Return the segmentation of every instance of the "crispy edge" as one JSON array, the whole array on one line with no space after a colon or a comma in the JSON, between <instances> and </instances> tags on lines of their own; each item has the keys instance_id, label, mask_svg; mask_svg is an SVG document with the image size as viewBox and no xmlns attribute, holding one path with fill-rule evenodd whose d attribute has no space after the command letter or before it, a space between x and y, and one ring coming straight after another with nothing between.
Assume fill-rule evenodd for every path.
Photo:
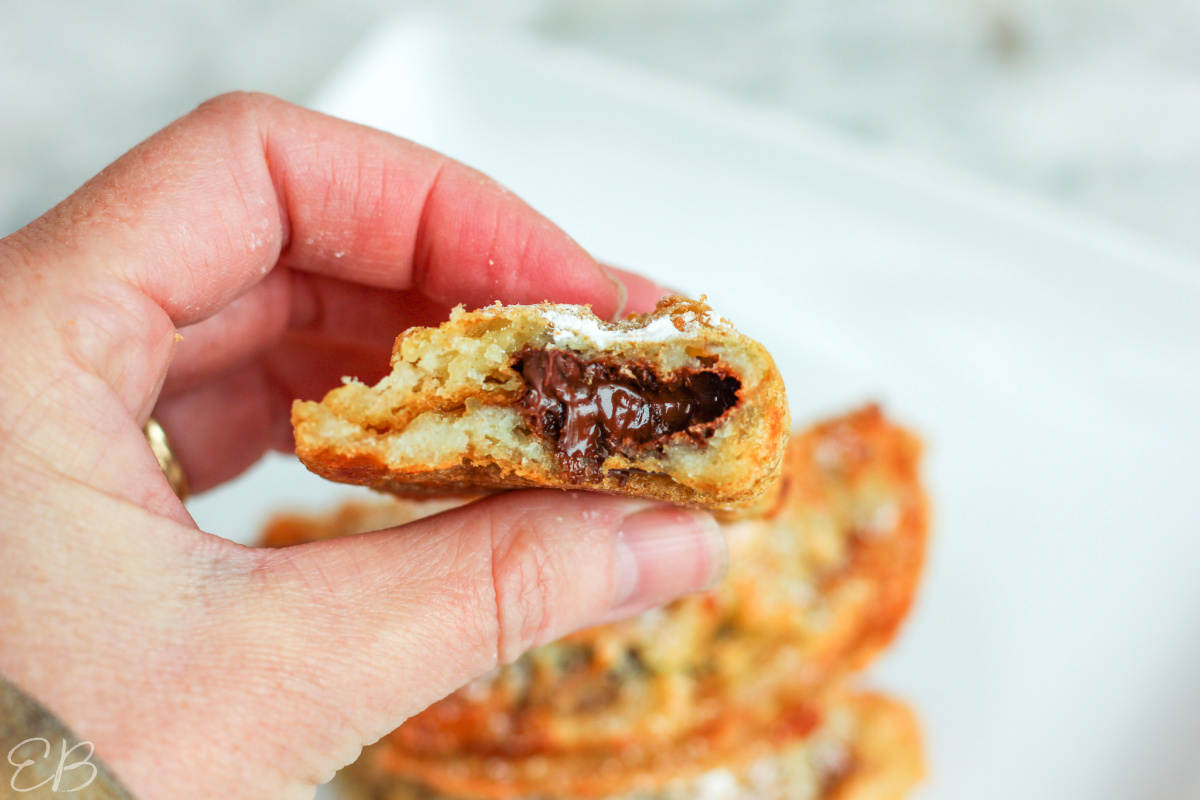
<instances>
[{"instance_id":1,"label":"crispy edge","mask_svg":"<svg viewBox=\"0 0 1200 800\"><path fill-rule=\"evenodd\" d=\"M549 470L525 469L516 463L478 465L470 463L461 463L438 469L417 469L409 473L394 469L372 454L367 452L347 453L330 448L306 449L302 460L310 471L331 481L367 486L380 492L407 499L422 499L444 497L472 497L492 492L531 488L546 488L573 491L585 490L620 496L642 497L736 514L742 509L753 511L755 502L777 480L782 469L783 450L780 446L780 456L745 492L729 495L697 490L679 483L668 475L637 472L622 473L606 472L600 481L568 482Z\"/></svg>"},{"instance_id":2,"label":"crispy edge","mask_svg":"<svg viewBox=\"0 0 1200 800\"><path fill-rule=\"evenodd\" d=\"M822 800L902 800L927 777L927 770L920 726L915 713L909 706L893 698L881 694L866 692L850 696L850 701L858 717L859 731L851 757L851 766L824 794Z\"/></svg>"},{"instance_id":3,"label":"crispy edge","mask_svg":"<svg viewBox=\"0 0 1200 800\"><path fill-rule=\"evenodd\" d=\"M930 503L919 474L922 446L920 440L903 428L889 422L878 405L872 404L848 415L822 423L806 431L791 451L797 457L816 453L812 444L844 430L855 440L874 443L876 451L872 461L882 460L890 482L911 492L911 502L904 504L904 513L897 521L893 535L885 537L866 535L856 536L849 564L820 588L824 592L835 590L838 585L852 579L869 581L877 589L865 623L842 657L843 674L861 670L892 642L915 602L925 563L930 526ZM784 501L792 507L803 504L802 488L797 496ZM857 461L851 465L851 471L862 471L870 461Z\"/></svg>"}]
</instances>

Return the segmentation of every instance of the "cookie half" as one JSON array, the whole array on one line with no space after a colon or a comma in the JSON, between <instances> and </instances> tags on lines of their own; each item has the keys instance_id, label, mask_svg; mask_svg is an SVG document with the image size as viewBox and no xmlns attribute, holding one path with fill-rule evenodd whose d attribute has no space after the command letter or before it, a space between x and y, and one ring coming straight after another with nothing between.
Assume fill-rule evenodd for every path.
<instances>
[{"instance_id":1,"label":"cookie half","mask_svg":"<svg viewBox=\"0 0 1200 800\"><path fill-rule=\"evenodd\" d=\"M440 328L413 328L399 336L393 350L392 373L372 388L352 379L319 402L296 402L293 411L297 455L310 470L331 480L364 485L402 495L466 493L525 487L588 489L716 508L744 506L763 494L779 472L790 424L783 382L768 352L702 303L675 297L660 302L655 312L608 324L595 317L587 307L562 305L494 306L470 312L457 309Z\"/></svg>"}]
</instances>

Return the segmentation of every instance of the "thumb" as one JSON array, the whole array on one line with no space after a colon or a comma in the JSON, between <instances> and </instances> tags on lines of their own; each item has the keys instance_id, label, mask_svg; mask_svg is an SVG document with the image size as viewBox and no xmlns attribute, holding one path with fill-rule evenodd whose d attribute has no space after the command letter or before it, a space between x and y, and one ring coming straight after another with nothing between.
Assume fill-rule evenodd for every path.
<instances>
[{"instance_id":1,"label":"thumb","mask_svg":"<svg viewBox=\"0 0 1200 800\"><path fill-rule=\"evenodd\" d=\"M406 719L478 675L576 629L631 615L684 594L711 588L724 572L727 554L718 526L709 514L683 508L588 493L525 491L498 496L392 530L262 552L256 596L271 604L262 614L243 616L285 641L264 642L276 653L294 654L275 668L286 671L287 684L308 686L303 703L273 709L289 718L275 721L292 736L320 721L310 733L314 758L372 742ZM335 707L347 727L338 734L329 729L329 714L315 714L310 699L322 707ZM331 734L358 741L320 741Z\"/></svg>"}]
</instances>

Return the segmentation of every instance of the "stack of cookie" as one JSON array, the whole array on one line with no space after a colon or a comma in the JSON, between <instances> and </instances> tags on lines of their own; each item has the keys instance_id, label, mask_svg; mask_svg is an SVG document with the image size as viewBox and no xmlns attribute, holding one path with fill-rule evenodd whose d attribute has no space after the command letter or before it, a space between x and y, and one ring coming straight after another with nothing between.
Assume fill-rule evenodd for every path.
<instances>
[{"instance_id":1,"label":"stack of cookie","mask_svg":"<svg viewBox=\"0 0 1200 800\"><path fill-rule=\"evenodd\" d=\"M924 554L928 510L918 476L919 442L872 406L792 435L782 380L768 352L700 302L669 297L654 312L613 323L598 320L584 307L546 304L458 310L439 328L409 329L396 340L391 374L373 388L351 380L318 403L297 403L293 411L298 455L317 474L412 498L532 486L587 489L698 505L721 512L732 567L719 588L622 622L586 630L527 653L436 703L367 750L348 775L376 800L471 800L617 798L637 800L778 800L902 797L922 772L918 731L911 713L898 701L848 688L848 681L888 644L911 605ZM267 543L276 546L388 527L446 507L449 501L399 500L347 508L328 518L280 518L267 531Z\"/></svg>"},{"instance_id":2,"label":"stack of cookie","mask_svg":"<svg viewBox=\"0 0 1200 800\"><path fill-rule=\"evenodd\" d=\"M549 798L612 798L680 800L796 800L803 798L901 798L923 774L918 731L912 712L893 699L848 688L848 680L870 662L892 638L909 609L921 569L927 529L927 505L918 477L919 442L872 406L793 435L780 478L756 506L723 522L730 551L730 573L718 588L626 621L586 630L534 651L483 676L421 713L365 752L344 777L368 797L386 800ZM267 544L278 546L387 527L445 508L446 504L391 500L345 508L330 517L282 516L266 531Z\"/></svg>"}]
</instances>

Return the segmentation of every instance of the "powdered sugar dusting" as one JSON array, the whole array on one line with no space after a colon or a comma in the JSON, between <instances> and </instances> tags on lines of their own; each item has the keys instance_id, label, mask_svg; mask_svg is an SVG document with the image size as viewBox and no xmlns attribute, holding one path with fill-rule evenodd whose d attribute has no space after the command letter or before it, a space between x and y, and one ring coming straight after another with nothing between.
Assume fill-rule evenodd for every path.
<instances>
[{"instance_id":1,"label":"powdered sugar dusting","mask_svg":"<svg viewBox=\"0 0 1200 800\"><path fill-rule=\"evenodd\" d=\"M703 324L714 326L728 323L710 310L703 321L690 311L676 317L668 316L657 317L644 326L624 328L609 327L595 319L589 319L551 309L541 309L540 314L551 323L555 343L562 344L582 340L599 349L607 349L618 343L661 342L674 338L695 333L698 325ZM677 321L683 322L682 331L677 325Z\"/></svg>"}]
</instances>

